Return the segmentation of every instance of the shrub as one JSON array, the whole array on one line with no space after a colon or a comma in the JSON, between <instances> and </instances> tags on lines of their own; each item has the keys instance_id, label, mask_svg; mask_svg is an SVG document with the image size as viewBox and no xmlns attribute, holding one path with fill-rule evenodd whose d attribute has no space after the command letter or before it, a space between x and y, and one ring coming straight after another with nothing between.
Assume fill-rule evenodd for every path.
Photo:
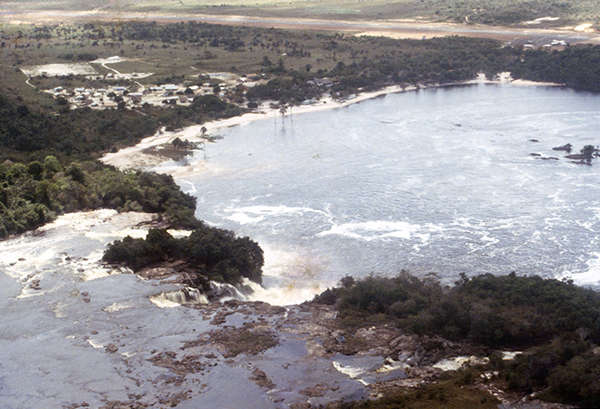
<instances>
[{"instance_id":1,"label":"shrub","mask_svg":"<svg viewBox=\"0 0 600 409\"><path fill-rule=\"evenodd\" d=\"M145 239L135 239L128 237L120 241L116 241L109 245L103 257L104 262L123 264L131 268L135 271L168 260L180 259L186 262L188 266L187 270L192 270L195 274L207 276L210 280L221 281L237 284L245 277L260 284L264 261L262 249L253 241L246 237L238 238L232 232L208 226L201 223L187 238L174 239L165 229L151 229Z\"/></svg>"}]
</instances>

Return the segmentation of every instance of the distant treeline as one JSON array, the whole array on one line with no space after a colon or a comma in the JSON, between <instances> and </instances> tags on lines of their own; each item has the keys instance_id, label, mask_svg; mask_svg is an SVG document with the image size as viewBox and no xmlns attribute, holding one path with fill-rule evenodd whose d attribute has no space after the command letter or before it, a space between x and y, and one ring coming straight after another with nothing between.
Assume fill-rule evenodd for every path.
<instances>
[{"instance_id":1,"label":"distant treeline","mask_svg":"<svg viewBox=\"0 0 600 409\"><path fill-rule=\"evenodd\" d=\"M262 69L274 82L252 92L252 98L269 98L294 103L312 97L315 93L312 84L305 84L309 79L329 77L335 82L334 90L345 94L354 93L360 88L372 88L393 84L427 84L471 80L476 73L483 72L490 77L500 72L511 71L515 78L563 83L578 90L600 91L600 46L580 45L567 47L563 50L542 49L532 50L520 47L504 46L500 41L460 37L435 38L426 40L393 39L380 37L359 37L329 34L207 24L194 22L163 24L152 22L129 22L125 24L84 24L81 33L69 27L57 27L44 31L47 35L69 38L76 34L82 40L93 42L90 50L101 49L104 43L121 44L132 42L145 49L145 42L160 42L165 47L184 46L200 63L206 58L223 58L223 70L231 70L224 55L243 51L252 52L248 64L254 66L263 62ZM74 61L92 58L100 52L61 53L62 59L71 56ZM262 58L268 55L282 56L280 62ZM35 39L36 30L29 35ZM208 50L219 50L218 55ZM298 61L302 61L302 66L298 67Z\"/></svg>"},{"instance_id":2,"label":"distant treeline","mask_svg":"<svg viewBox=\"0 0 600 409\"><path fill-rule=\"evenodd\" d=\"M352 63L345 62L343 57L328 70L308 74L299 70L278 72L296 78L309 78L326 76L336 79L336 90L354 92L359 88L366 87L370 88L392 83L442 83L472 79L478 71L490 75L509 70L515 78L539 81L563 83L578 90L600 91L600 46L580 46L568 47L564 50L525 50L520 47L503 47L499 41L459 37L437 38L426 40L397 40L385 38L360 38L318 34L321 41L320 48L329 51L349 52L353 54ZM98 25L89 25L90 35L105 38L134 40L190 43L199 46L221 47L228 51L234 51L243 48L263 49L282 48L287 56L310 56L313 50L297 41L278 40L278 35L283 31L214 25L193 22L168 24L133 22L116 28ZM287 95L294 91L303 91L294 80L292 89L280 86L281 82L272 83L272 88L284 91L278 99L290 101L301 100L298 96ZM361 57L366 42L375 49L380 48L385 51L376 57ZM278 97L277 92L261 93L267 97ZM265 71L271 71L278 66L265 66ZM310 97L312 93L308 91L306 96ZM390 46L397 48L390 51Z\"/></svg>"}]
</instances>

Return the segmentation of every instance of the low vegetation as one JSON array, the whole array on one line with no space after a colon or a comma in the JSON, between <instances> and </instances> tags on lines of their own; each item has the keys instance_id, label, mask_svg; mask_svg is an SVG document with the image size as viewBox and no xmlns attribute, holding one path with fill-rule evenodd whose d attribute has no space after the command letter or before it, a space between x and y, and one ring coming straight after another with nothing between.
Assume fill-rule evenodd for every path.
<instances>
[{"instance_id":1,"label":"low vegetation","mask_svg":"<svg viewBox=\"0 0 600 409\"><path fill-rule=\"evenodd\" d=\"M185 270L192 275L190 284L200 287L208 280L239 284L244 277L261 284L262 267L264 262L262 249L256 243L247 237L239 238L235 236L233 232L208 226L203 223L199 224L189 237L174 239L165 229L151 229L145 239L134 239L129 237L116 241L109 245L103 257L104 262L126 265L136 271L143 268L161 264L168 261L180 261L186 264Z\"/></svg>"},{"instance_id":2,"label":"low vegetation","mask_svg":"<svg viewBox=\"0 0 600 409\"><path fill-rule=\"evenodd\" d=\"M357 282L350 278L343 279L341 287L328 290L315 298L314 302L336 305L340 319L346 326L358 326L375 321L385 321L417 334L438 335L448 339L496 349L526 349L512 361L504 361L498 353L492 355L490 367L500 372L500 381L505 383L509 389L521 392L542 391L545 399L576 404L582 407L598 407L600 403L600 349L600 293L577 286L569 281L518 276L514 273L506 276L482 275L470 278L463 275L454 287L445 287L432 277L421 280L403 271L399 276L389 278L372 276Z\"/></svg>"}]
</instances>

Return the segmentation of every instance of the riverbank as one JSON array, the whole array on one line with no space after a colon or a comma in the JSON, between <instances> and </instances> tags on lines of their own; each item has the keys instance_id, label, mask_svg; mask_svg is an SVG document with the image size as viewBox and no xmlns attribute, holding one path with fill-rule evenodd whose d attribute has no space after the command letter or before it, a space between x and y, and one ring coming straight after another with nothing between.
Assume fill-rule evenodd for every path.
<instances>
[{"instance_id":1,"label":"riverbank","mask_svg":"<svg viewBox=\"0 0 600 409\"><path fill-rule=\"evenodd\" d=\"M271 107L269 102L263 103L256 111L233 117L190 126L180 130L169 132L162 129L152 136L144 139L135 145L115 152L105 154L100 160L106 164L114 166L119 169L141 169L159 165L170 158L155 153L149 154L149 150L160 153L160 146L169 143L177 138L187 141L194 142L202 141L203 127L209 135L218 133L220 129L237 126L243 126L258 120L271 119L284 116L305 114L343 108L358 103L390 94L415 91L422 89L482 84L509 84L519 86L563 86L562 84L521 80L513 80L509 73L500 73L495 80L487 80L484 74L479 74L476 79L465 81L444 84L409 86L392 85L375 91L364 92L343 100L337 100L328 95L313 104L288 107L286 113L283 115L278 107ZM197 163L193 165L181 165L181 169L168 174L183 173L188 174L192 171L201 171L205 169Z\"/></svg>"}]
</instances>

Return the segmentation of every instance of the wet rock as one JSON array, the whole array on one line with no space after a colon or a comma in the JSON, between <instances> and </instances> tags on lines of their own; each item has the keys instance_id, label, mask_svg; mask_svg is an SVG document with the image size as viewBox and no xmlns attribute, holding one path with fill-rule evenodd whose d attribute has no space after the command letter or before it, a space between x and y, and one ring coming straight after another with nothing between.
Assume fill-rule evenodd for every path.
<instances>
[{"instance_id":1,"label":"wet rock","mask_svg":"<svg viewBox=\"0 0 600 409\"><path fill-rule=\"evenodd\" d=\"M316 386L306 388L300 391L300 393L306 396L311 397L323 397L330 388L326 385L320 384L314 385Z\"/></svg>"},{"instance_id":2,"label":"wet rock","mask_svg":"<svg viewBox=\"0 0 600 409\"><path fill-rule=\"evenodd\" d=\"M265 372L257 368L252 372L252 376L249 379L253 381L258 385L261 387L269 389L274 389L275 385L267 376Z\"/></svg>"},{"instance_id":3,"label":"wet rock","mask_svg":"<svg viewBox=\"0 0 600 409\"><path fill-rule=\"evenodd\" d=\"M531 153L528 155L535 157L541 157L542 155L538 153Z\"/></svg>"},{"instance_id":4,"label":"wet rock","mask_svg":"<svg viewBox=\"0 0 600 409\"><path fill-rule=\"evenodd\" d=\"M39 279L33 279L29 285L29 289L30 288L34 290L41 290L40 281Z\"/></svg>"},{"instance_id":5,"label":"wet rock","mask_svg":"<svg viewBox=\"0 0 600 409\"><path fill-rule=\"evenodd\" d=\"M129 401L109 401L105 403L106 404L102 406L98 409L144 409L149 407L149 405L138 401L139 400L131 400Z\"/></svg>"},{"instance_id":6,"label":"wet rock","mask_svg":"<svg viewBox=\"0 0 600 409\"><path fill-rule=\"evenodd\" d=\"M185 391L183 392L175 393L159 399L159 403L160 403L162 407L176 407L183 401L188 400L192 397L189 391Z\"/></svg>"},{"instance_id":7,"label":"wet rock","mask_svg":"<svg viewBox=\"0 0 600 409\"><path fill-rule=\"evenodd\" d=\"M236 328L226 328L210 332L208 339L202 338L198 340L186 342L182 348L184 350L209 343L215 345L224 358L231 358L243 353L249 355L255 355L265 351L279 344L279 340L277 334L271 329L266 326L260 326L250 323L245 323L242 327Z\"/></svg>"},{"instance_id":8,"label":"wet rock","mask_svg":"<svg viewBox=\"0 0 600 409\"><path fill-rule=\"evenodd\" d=\"M306 402L297 402L290 405L290 409L312 409L312 405Z\"/></svg>"},{"instance_id":9,"label":"wet rock","mask_svg":"<svg viewBox=\"0 0 600 409\"><path fill-rule=\"evenodd\" d=\"M236 312L232 310L225 310L223 311L218 311L210 322L213 325L218 326L223 324L226 322L227 316L231 315L232 314Z\"/></svg>"},{"instance_id":10,"label":"wet rock","mask_svg":"<svg viewBox=\"0 0 600 409\"><path fill-rule=\"evenodd\" d=\"M553 147L552 149L556 151L560 151L571 152L572 148L572 145L569 143L566 144L561 146Z\"/></svg>"},{"instance_id":11,"label":"wet rock","mask_svg":"<svg viewBox=\"0 0 600 409\"><path fill-rule=\"evenodd\" d=\"M65 409L76 409L85 408L89 407L89 404L86 402L84 401L80 403L75 403L68 405L62 407Z\"/></svg>"},{"instance_id":12,"label":"wet rock","mask_svg":"<svg viewBox=\"0 0 600 409\"><path fill-rule=\"evenodd\" d=\"M529 139L529 141L534 143L538 143L540 141L537 139Z\"/></svg>"},{"instance_id":13,"label":"wet rock","mask_svg":"<svg viewBox=\"0 0 600 409\"><path fill-rule=\"evenodd\" d=\"M208 297L212 300L218 300L224 298L232 298L237 299L242 298L241 292L234 286L230 284L223 283L219 283L211 281L209 284L210 289L207 293Z\"/></svg>"},{"instance_id":14,"label":"wet rock","mask_svg":"<svg viewBox=\"0 0 600 409\"><path fill-rule=\"evenodd\" d=\"M119 349L116 345L111 343L112 344L108 344L105 348L105 351L111 353L116 353Z\"/></svg>"},{"instance_id":15,"label":"wet rock","mask_svg":"<svg viewBox=\"0 0 600 409\"><path fill-rule=\"evenodd\" d=\"M188 355L179 360L178 360L175 352L167 351L154 356L148 360L154 364L154 365L168 369L177 375L184 377L188 374L201 372L205 370L206 366L200 359L200 355Z\"/></svg>"},{"instance_id":16,"label":"wet rock","mask_svg":"<svg viewBox=\"0 0 600 409\"><path fill-rule=\"evenodd\" d=\"M173 264L156 267L152 267L143 269L137 272L136 274L146 279L163 279L171 277L173 275L178 273L178 266Z\"/></svg>"}]
</instances>

